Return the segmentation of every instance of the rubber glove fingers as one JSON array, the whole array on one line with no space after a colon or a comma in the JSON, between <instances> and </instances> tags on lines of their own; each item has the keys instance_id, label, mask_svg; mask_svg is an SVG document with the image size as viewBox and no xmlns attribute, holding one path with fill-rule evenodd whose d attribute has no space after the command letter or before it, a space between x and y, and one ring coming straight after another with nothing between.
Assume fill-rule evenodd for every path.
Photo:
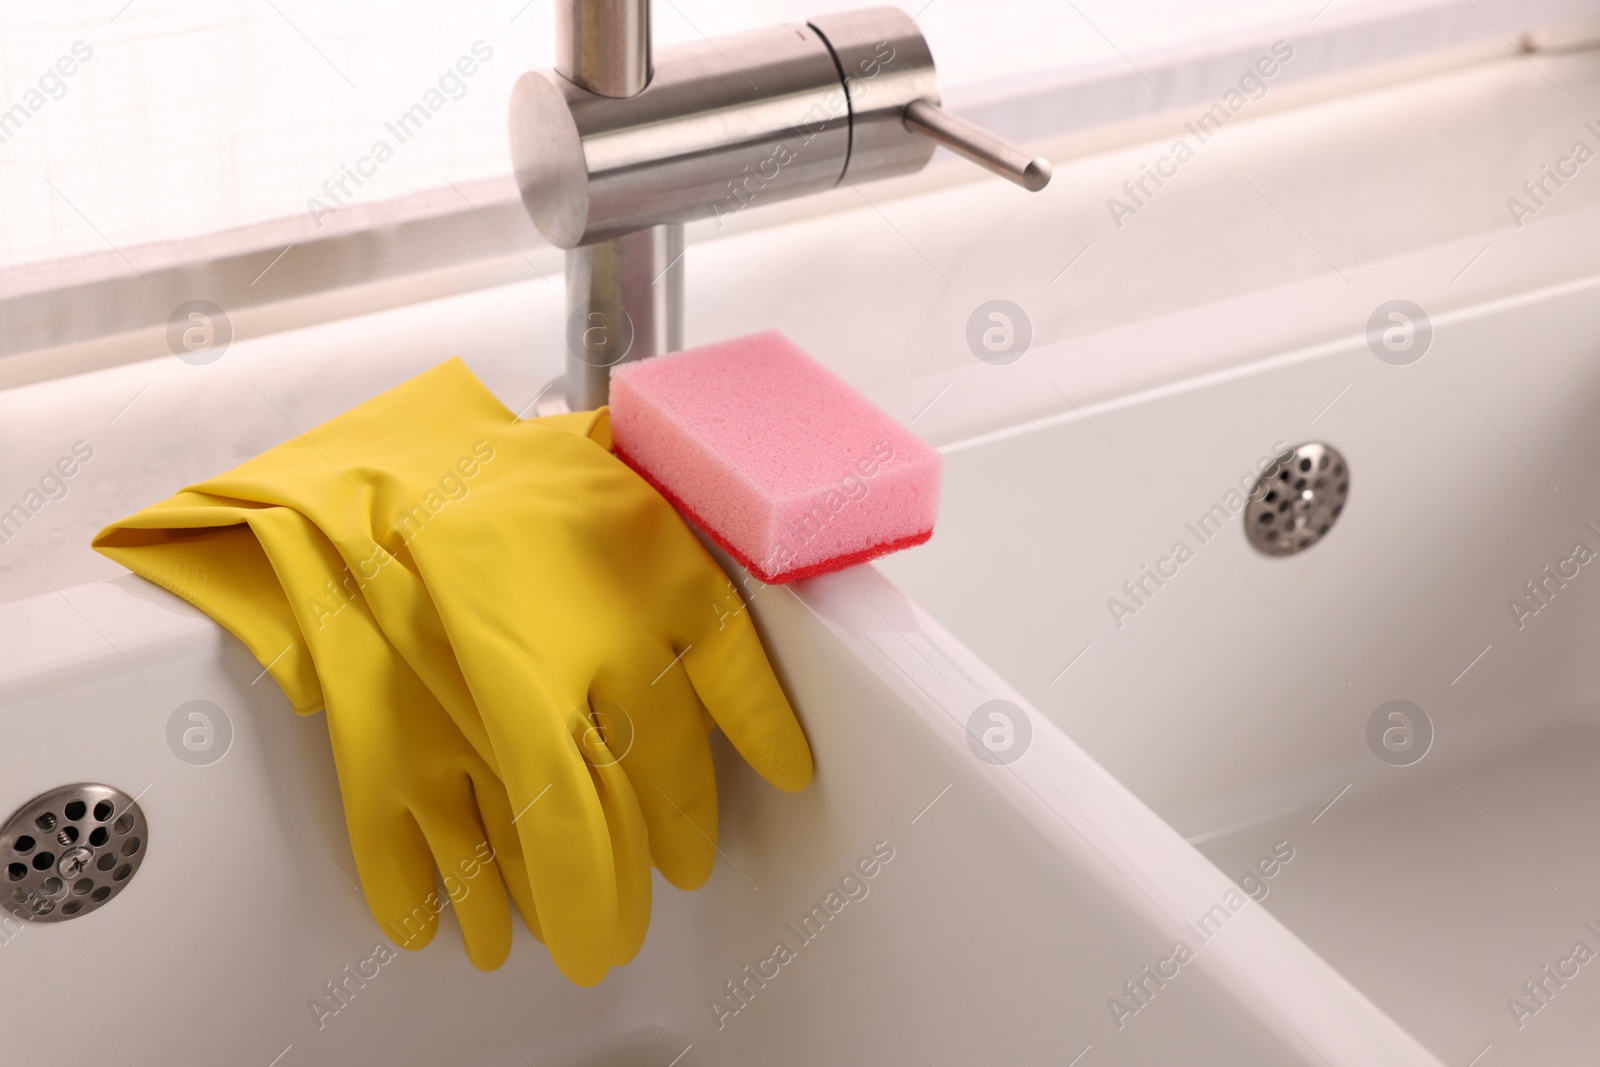
<instances>
[{"instance_id":1,"label":"rubber glove fingers","mask_svg":"<svg viewBox=\"0 0 1600 1067\"><path fill-rule=\"evenodd\" d=\"M601 794L593 771L580 753L578 740L587 728L587 718L572 710L562 715L555 697L515 650L491 637L481 639L466 657L466 672L479 703L521 709L519 714L501 716L495 744L526 867L540 932L555 964L569 980L586 987L600 982L612 964L618 940L619 880L608 815L627 812L627 804Z\"/></svg>"},{"instance_id":2,"label":"rubber glove fingers","mask_svg":"<svg viewBox=\"0 0 1600 1067\"><path fill-rule=\"evenodd\" d=\"M808 785L813 773L812 755L803 732L767 658L747 608L725 580L716 594L724 605L731 599L738 607L720 612L714 624L705 627L684 654L682 663L702 703L742 757L770 783L788 792L798 791Z\"/></svg>"},{"instance_id":3,"label":"rubber glove fingers","mask_svg":"<svg viewBox=\"0 0 1600 1067\"><path fill-rule=\"evenodd\" d=\"M637 653L627 672L617 676L608 671L596 680L590 702L597 721L608 728L605 738L632 785L647 829L651 859L669 883L684 891L700 887L709 878L715 864L718 827L717 791L703 708L676 652L663 645Z\"/></svg>"},{"instance_id":4,"label":"rubber glove fingers","mask_svg":"<svg viewBox=\"0 0 1600 1067\"><path fill-rule=\"evenodd\" d=\"M499 777L483 765L482 772L473 772L473 783L476 803L497 869L513 902L533 936L542 942L543 936L520 838L514 820L514 813L504 786Z\"/></svg>"},{"instance_id":5,"label":"rubber glove fingers","mask_svg":"<svg viewBox=\"0 0 1600 1067\"><path fill-rule=\"evenodd\" d=\"M408 807L346 797L345 816L363 894L382 931L400 948L417 951L433 941L444 909L452 906L459 923L467 957L480 970L493 970L505 962L512 943L511 919L498 865L473 807L473 789L466 773L453 782L429 782L434 800ZM362 781L366 771L351 766L349 744L335 749L341 781Z\"/></svg>"},{"instance_id":6,"label":"rubber glove fingers","mask_svg":"<svg viewBox=\"0 0 1600 1067\"><path fill-rule=\"evenodd\" d=\"M302 515L285 507L249 511L248 521L276 570L310 648L326 696L329 731L355 857L373 913L403 947L420 947L432 939L438 915L448 904L455 907L469 959L483 970L498 967L508 955L513 934L506 894L480 814L473 780L486 783L494 777L413 669L384 636L363 597L321 577L342 574L342 560L332 544ZM443 877L445 896L436 891L434 868Z\"/></svg>"},{"instance_id":7,"label":"rubber glove fingers","mask_svg":"<svg viewBox=\"0 0 1600 1067\"><path fill-rule=\"evenodd\" d=\"M729 578L672 507L634 471L607 454L615 467L594 461L591 454L569 446L560 452L569 467L590 471L583 498L605 519L592 534L619 580L608 600L634 616L652 621L656 629L644 636L671 639L683 655L683 663L701 704L750 765L772 784L791 792L804 788L813 774L812 756L803 732L769 662L748 610ZM591 444L609 443L609 416L602 411L589 430ZM654 596L640 604L636 589L650 590ZM624 633L627 625L619 619L608 629ZM590 596L590 610L600 610L598 598Z\"/></svg>"},{"instance_id":8,"label":"rubber glove fingers","mask_svg":"<svg viewBox=\"0 0 1600 1067\"><path fill-rule=\"evenodd\" d=\"M459 921L467 956L474 966L485 971L498 968L508 956L512 940L511 918L500 867L486 831L479 819L472 779L463 773L455 782L431 781L429 803L412 805L415 816L441 876L444 895ZM434 886L428 886L428 897L443 905Z\"/></svg>"},{"instance_id":9,"label":"rubber glove fingers","mask_svg":"<svg viewBox=\"0 0 1600 1067\"><path fill-rule=\"evenodd\" d=\"M649 924L652 895L648 833L632 783L605 745L595 739L593 725L586 728L579 724L579 732L590 739L575 738L584 752L594 789L603 811L614 863L617 907L615 938L612 946L610 964L620 965L632 959L642 946Z\"/></svg>"},{"instance_id":10,"label":"rubber glove fingers","mask_svg":"<svg viewBox=\"0 0 1600 1067\"><path fill-rule=\"evenodd\" d=\"M346 804L345 816L362 893L379 928L399 947L416 951L430 943L436 935L441 907L429 907L430 895L437 899L435 865L428 842L410 811L402 809L353 808ZM347 773L340 767L341 778Z\"/></svg>"}]
</instances>

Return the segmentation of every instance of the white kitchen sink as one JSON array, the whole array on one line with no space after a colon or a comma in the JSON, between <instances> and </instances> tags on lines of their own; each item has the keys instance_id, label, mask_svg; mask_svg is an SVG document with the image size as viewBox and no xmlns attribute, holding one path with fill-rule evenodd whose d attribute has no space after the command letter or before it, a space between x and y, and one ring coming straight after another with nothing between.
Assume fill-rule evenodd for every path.
<instances>
[{"instance_id":1,"label":"white kitchen sink","mask_svg":"<svg viewBox=\"0 0 1600 1067\"><path fill-rule=\"evenodd\" d=\"M1361 333L948 444L941 528L930 544L882 561L880 570L1104 767L1441 1060L1532 1065L1586 1063L1600 1046L1600 966L1586 966L1600 946L1600 656L1600 469L1600 277L1434 316L1432 343L1420 361L1400 366L1379 359ZM1332 444L1348 462L1349 500L1324 539L1291 556L1267 557L1246 542L1241 496L1277 450L1305 442ZM1164 990L1126 1029L1166 1011ZM1074 371L1060 362L1054 380L1070 391Z\"/></svg>"},{"instance_id":2,"label":"white kitchen sink","mask_svg":"<svg viewBox=\"0 0 1600 1067\"><path fill-rule=\"evenodd\" d=\"M1588 563L1521 621L1507 605L1583 542L1600 553L1600 419L1600 215L1585 210L1331 272L1286 229L1240 239L1237 294L1281 273L1282 287L1223 298L1075 338L1060 324L1079 312L1048 279L1080 249L1077 220L1038 240L1021 207L969 187L889 206L904 231L868 210L706 244L692 256L691 322L704 339L766 325L788 330L946 453L942 515L932 542L875 564L754 595L751 607L816 753L817 780L795 796L767 788L718 740L723 853L708 887L686 895L657 880L651 931L641 955L591 990L568 985L524 930L501 971L473 971L448 913L438 939L349 981L384 938L357 891L323 719L298 717L245 650L202 615L87 551L95 528L255 454L458 352L512 409L523 409L560 365L560 284L515 284L239 342L215 365L141 362L0 394L0 511L82 441L94 456L0 547L0 801L0 816L57 785L98 781L137 795L150 823L145 862L123 893L80 919L52 925L0 920L1 1062L552 1065L556 1067L863 1064L1567 1065L1600 1048L1600 966L1575 961L1576 942L1600 952L1600 860L1591 840L1600 782L1600 583ZM1350 463L1350 501L1324 541L1285 559L1256 554L1226 502L1274 446L1332 444ZM959 338L970 307L1008 293L1034 307L1042 343L1010 367L970 361ZM1403 297L1431 312L1432 347L1409 366L1379 361L1361 330L1374 307ZM1420 707L1433 734L1423 759L1399 767L1368 742L1372 714L1393 699ZM175 711L208 700L233 730L226 756L205 765L181 759L167 741ZM1160 265L1165 238L1150 228L1096 254L1167 270L1145 307L1170 312L1195 264ZM1077 202L1137 158L1134 151L1057 180ZM1085 258L1075 302L1115 288L1124 311L1142 297ZM1010 227L1012 239L975 258L971 218ZM876 243L849 272L831 269L855 225ZM1182 539L1193 554L1158 586L1145 577ZM1226 516L1202 542L1188 527L1220 503ZM1262 250L1290 241L1293 272ZM782 249L787 275L761 278Z\"/></svg>"}]
</instances>

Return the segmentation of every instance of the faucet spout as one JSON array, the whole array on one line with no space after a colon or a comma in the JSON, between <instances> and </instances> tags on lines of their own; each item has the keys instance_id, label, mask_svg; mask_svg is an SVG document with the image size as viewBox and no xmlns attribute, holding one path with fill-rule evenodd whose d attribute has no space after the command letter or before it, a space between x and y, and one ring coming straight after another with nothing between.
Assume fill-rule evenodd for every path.
<instances>
[{"instance_id":1,"label":"faucet spout","mask_svg":"<svg viewBox=\"0 0 1600 1067\"><path fill-rule=\"evenodd\" d=\"M1018 147L991 133L934 105L918 100L908 105L904 113L903 122L907 129L929 137L988 170L1030 191L1041 191L1050 181L1052 172L1048 159L1033 157Z\"/></svg>"},{"instance_id":2,"label":"faucet spout","mask_svg":"<svg viewBox=\"0 0 1600 1067\"><path fill-rule=\"evenodd\" d=\"M559 54L555 71L523 74L512 93L510 147L522 200L544 237L567 252L567 401L573 410L607 402L611 366L681 348L683 336L683 223L713 217L720 227L746 208L922 170L940 143L1033 192L1050 179L1050 164L939 108L937 74L928 44L911 16L893 6L851 11L651 52L650 0L557 0Z\"/></svg>"}]
</instances>

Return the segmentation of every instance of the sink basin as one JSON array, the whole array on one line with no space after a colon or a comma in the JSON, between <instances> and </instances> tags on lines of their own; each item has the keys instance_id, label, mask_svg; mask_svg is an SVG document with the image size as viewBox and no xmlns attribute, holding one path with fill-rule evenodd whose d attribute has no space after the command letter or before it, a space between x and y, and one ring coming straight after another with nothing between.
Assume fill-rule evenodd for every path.
<instances>
[{"instance_id":1,"label":"sink basin","mask_svg":"<svg viewBox=\"0 0 1600 1067\"><path fill-rule=\"evenodd\" d=\"M1586 1061L1600 1045L1600 983L1579 962L1600 948L1600 864L1592 830L1600 802L1600 583L1587 564L1600 554L1600 363L1600 323L1593 315L1600 279L1592 277L1433 317L1431 342L1400 366L1359 333L947 443L942 525L930 544L884 560L880 570L1166 822L1441 1061L1557 1065ZM1277 451L1306 442L1331 444L1348 462L1349 501L1322 540L1282 558L1258 553L1244 536L1244 496ZM1063 361L1051 379L1070 391L1074 370ZM1127 1028L1166 1009L1159 996Z\"/></svg>"}]
</instances>

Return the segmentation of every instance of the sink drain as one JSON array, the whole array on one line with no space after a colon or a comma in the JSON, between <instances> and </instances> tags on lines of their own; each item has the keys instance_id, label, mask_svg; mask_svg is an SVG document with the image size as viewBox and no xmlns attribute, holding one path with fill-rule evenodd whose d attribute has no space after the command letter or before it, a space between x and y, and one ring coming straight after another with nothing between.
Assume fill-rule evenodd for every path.
<instances>
[{"instance_id":1,"label":"sink drain","mask_svg":"<svg viewBox=\"0 0 1600 1067\"><path fill-rule=\"evenodd\" d=\"M1307 442L1279 455L1254 486L1245 515L1246 534L1251 544L1262 553L1275 556L1293 555L1312 546L1327 534L1343 510L1349 492L1349 468L1343 456L1335 448L1319 442Z\"/></svg>"},{"instance_id":2,"label":"sink drain","mask_svg":"<svg viewBox=\"0 0 1600 1067\"><path fill-rule=\"evenodd\" d=\"M118 789L101 784L79 784L62 787L36 797L14 813L0 832L0 860L6 865L0 892L6 895L7 908L15 917L36 922L61 922L97 909L121 892L140 867L148 845L148 827L143 813L133 799Z\"/></svg>"}]
</instances>

